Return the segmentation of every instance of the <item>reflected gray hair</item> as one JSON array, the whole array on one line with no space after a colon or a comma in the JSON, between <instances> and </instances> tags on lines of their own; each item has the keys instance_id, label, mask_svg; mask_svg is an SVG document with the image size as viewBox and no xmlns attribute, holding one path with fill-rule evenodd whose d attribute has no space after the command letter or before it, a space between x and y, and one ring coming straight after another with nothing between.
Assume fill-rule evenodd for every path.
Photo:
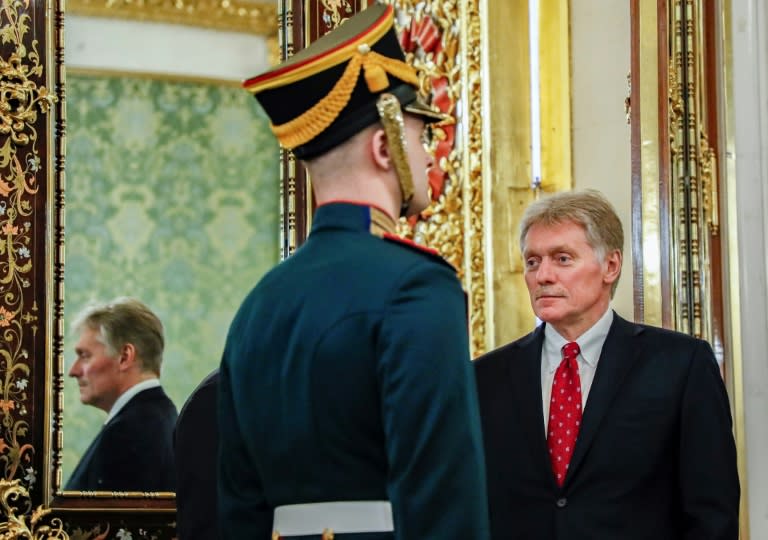
<instances>
[{"instance_id":1,"label":"reflected gray hair","mask_svg":"<svg viewBox=\"0 0 768 540\"><path fill-rule=\"evenodd\" d=\"M575 223L584 229L587 242L593 249L598 259L602 261L608 253L618 250L623 256L624 235L622 223L615 209L602 193L596 190L560 192L540 199L534 202L525 210L520 225L520 234L519 238L521 253L525 252L525 244L527 233L533 225L551 226L566 223ZM619 279L612 284L611 296L614 295Z\"/></svg>"},{"instance_id":2,"label":"reflected gray hair","mask_svg":"<svg viewBox=\"0 0 768 540\"><path fill-rule=\"evenodd\" d=\"M130 343L134 346L143 372L152 372L159 376L164 346L164 334L162 322L146 305L137 299L126 297L119 297L107 303L94 303L87 306L76 316L72 324L72 331L80 333L86 328L99 332L98 340L105 345L109 354L114 357L123 346Z\"/></svg>"}]
</instances>

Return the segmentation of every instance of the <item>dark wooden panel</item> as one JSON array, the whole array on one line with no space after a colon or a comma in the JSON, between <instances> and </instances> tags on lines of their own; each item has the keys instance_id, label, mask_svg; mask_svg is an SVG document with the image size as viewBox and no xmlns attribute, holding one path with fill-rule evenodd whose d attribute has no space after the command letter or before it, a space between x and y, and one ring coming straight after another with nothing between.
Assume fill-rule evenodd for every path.
<instances>
[{"instance_id":1,"label":"dark wooden panel","mask_svg":"<svg viewBox=\"0 0 768 540\"><path fill-rule=\"evenodd\" d=\"M46 0L34 0L30 2L4 2L0 17L3 38L0 43L0 213L0 331L0 368L3 383L0 387L0 412L3 416L0 431L0 454L4 479L18 479L30 492L33 504L42 501L44 490L45 423L46 369L48 361L47 342L50 332L47 315L51 307L47 294L48 272L51 263L47 249L49 200L48 193L55 174L48 160L52 118L56 111L51 83L57 84L49 71L52 59L47 47L46 16L47 4Z\"/></svg>"}]
</instances>

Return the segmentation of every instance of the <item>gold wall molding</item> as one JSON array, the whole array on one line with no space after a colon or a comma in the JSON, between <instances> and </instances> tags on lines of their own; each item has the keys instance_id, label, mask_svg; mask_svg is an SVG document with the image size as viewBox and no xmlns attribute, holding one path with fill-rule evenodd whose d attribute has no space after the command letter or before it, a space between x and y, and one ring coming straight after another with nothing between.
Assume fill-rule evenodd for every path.
<instances>
[{"instance_id":1,"label":"gold wall molding","mask_svg":"<svg viewBox=\"0 0 768 540\"><path fill-rule=\"evenodd\" d=\"M277 36L278 23L276 2L265 3L239 0L68 0L66 9L68 14L187 25L212 29L255 34L270 37Z\"/></svg>"},{"instance_id":2,"label":"gold wall molding","mask_svg":"<svg viewBox=\"0 0 768 540\"><path fill-rule=\"evenodd\" d=\"M632 93L634 202L633 244L640 257L635 260L637 320L698 336L710 343L722 367L732 406L739 475L744 494L748 480L746 472L746 447L739 288L738 239L734 157L732 87L731 0L716 4L705 0L671 0L661 3L633 0L633 83ZM747 496L740 499L740 539L749 539Z\"/></svg>"},{"instance_id":3,"label":"gold wall molding","mask_svg":"<svg viewBox=\"0 0 768 540\"><path fill-rule=\"evenodd\" d=\"M662 286L663 274L661 251L663 246L662 231L663 212L661 206L663 202L659 188L661 140L660 133L659 94L662 89L659 85L659 19L658 8L655 3L635 0L633 18L634 47L631 89L631 115L634 119L633 126L633 213L640 213L640 219L633 220L632 236L635 283L635 321L657 326L663 326Z\"/></svg>"},{"instance_id":4,"label":"gold wall molding","mask_svg":"<svg viewBox=\"0 0 768 540\"><path fill-rule=\"evenodd\" d=\"M740 263L738 255L739 236L738 231L738 214L736 164L734 84L733 77L734 66L732 0L724 0L720 7L720 13L723 26L723 49L721 53L723 68L723 91L725 138L725 159L721 160L722 173L725 181L723 185L724 213L724 234L728 248L724 255L727 279L728 301L727 307L729 323L726 327L727 337L727 353L731 360L730 365L726 365L726 381L732 403L734 428L737 450L738 466L742 495L740 502L740 540L750 539L750 524L748 503L749 479L747 472L747 450L745 408L741 310Z\"/></svg>"},{"instance_id":5,"label":"gold wall molding","mask_svg":"<svg viewBox=\"0 0 768 540\"><path fill-rule=\"evenodd\" d=\"M507 343L533 330L535 321L524 279L523 261L518 239L519 223L523 210L540 195L571 189L573 185L571 147L569 2L565 0L540 0L539 5L539 70L540 86L542 169L541 185L536 189L532 176L531 83L530 32L528 2L486 1L481 19L483 42L483 117L485 122L482 151L479 155L483 162L483 178L487 207L484 227L480 231L485 243L483 254L491 286L485 299L490 331L486 341L489 349ZM515 21L515 30L510 32L509 21Z\"/></svg>"},{"instance_id":6,"label":"gold wall molding","mask_svg":"<svg viewBox=\"0 0 768 540\"><path fill-rule=\"evenodd\" d=\"M547 192L570 190L573 186L571 134L572 136L571 92L570 0L539 0L539 40L538 45L539 63L541 126L541 144L542 189Z\"/></svg>"},{"instance_id":7,"label":"gold wall molding","mask_svg":"<svg viewBox=\"0 0 768 540\"><path fill-rule=\"evenodd\" d=\"M712 300L713 287L710 266L712 235L718 235L719 177L716 156L710 145L705 115L705 95L713 90L706 87L703 42L704 26L701 2L688 0L674 0L670 5L669 19L670 35L669 87L670 193L672 203L672 260L676 261L673 271L673 290L678 291L674 305L675 325L677 329L704 339L716 347L716 333L713 327Z\"/></svg>"},{"instance_id":8,"label":"gold wall molding","mask_svg":"<svg viewBox=\"0 0 768 540\"><path fill-rule=\"evenodd\" d=\"M473 357L490 350L494 344L489 340L492 335L492 315L487 308L488 291L490 287L487 278L486 244L483 233L487 210L486 185L483 181L483 162L478 157L483 155L483 139L484 114L490 114L483 102L482 62L483 38L481 31L479 1L461 3L460 19L463 26L464 45L461 49L459 65L464 65L463 84L463 98L467 103L466 111L467 137L461 158L465 180L463 197L466 202L466 209L463 215L465 255L463 260L466 287L468 292L470 320L470 344Z\"/></svg>"}]
</instances>

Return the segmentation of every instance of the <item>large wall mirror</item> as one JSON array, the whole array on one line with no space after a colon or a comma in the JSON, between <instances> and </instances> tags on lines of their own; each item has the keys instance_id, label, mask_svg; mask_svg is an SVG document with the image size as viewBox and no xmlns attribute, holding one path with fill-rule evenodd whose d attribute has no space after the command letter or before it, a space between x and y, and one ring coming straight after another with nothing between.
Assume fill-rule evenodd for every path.
<instances>
[{"instance_id":1,"label":"large wall mirror","mask_svg":"<svg viewBox=\"0 0 768 540\"><path fill-rule=\"evenodd\" d=\"M225 329L244 292L278 256L278 226L283 226L279 246L285 255L307 231L300 226L309 209L296 198L302 188L289 161L280 172L276 146L265 134L266 121L236 82L266 66L279 21L283 26L284 55L366 4L365 0L337 2L297 0L274 2L113 2L86 0L58 1L33 2L34 35L25 35L24 50L31 50L34 39L47 45L39 82L63 97L35 119L40 134L35 153L20 149L17 161L39 184L11 192L20 209L0 226L15 237L14 252L29 258L14 290L3 284L0 320L8 344L0 347L9 377L3 404L8 478L18 478L40 504L53 509L72 538L173 538L173 492L64 491L73 468L104 420L105 413L80 403L74 381L66 376L73 359L70 319L87 301L134 295L154 309L166 325L167 345L161 381L177 407L202 377L218 363ZM520 206L541 192L596 184L587 167L591 161L572 157L572 133L589 149L591 137L603 136L602 150L618 157L628 141L624 104L629 63L628 11L606 0L599 14L612 23L594 24L596 13L566 0L531 2L392 0L401 13L401 29L410 32L409 50L432 91L435 102L456 116L456 130L446 134L433 210L410 234L442 251L458 268L470 296L474 355L515 337L535 324L531 313L520 309L523 282L514 245L514 230ZM596 84L608 94L600 101L588 87L591 77L574 77L573 99L569 84L574 52L612 53ZM628 214L629 184L616 184L615 178L627 177L628 156L601 177ZM531 77L542 80L540 138L531 134ZM541 143L541 182L535 184L531 153L533 138ZM219 22L250 20L238 28L202 28L178 22ZM571 100L590 97L593 114L571 116ZM275 171L262 170L273 153ZM571 42L568 26L580 29ZM606 29L599 39L593 29Z\"/></svg>"},{"instance_id":2,"label":"large wall mirror","mask_svg":"<svg viewBox=\"0 0 768 540\"><path fill-rule=\"evenodd\" d=\"M57 428L46 458L46 488L51 487L49 505L64 515L64 528L75 538L165 537L173 533L174 490L158 491L139 485L129 491L67 489L72 473L105 422L107 412L82 403L77 381L70 376L77 336L70 324L83 306L125 295L141 299L160 317L166 334L160 382L178 410L198 383L218 365L228 325L242 298L261 275L279 259L280 185L277 147L265 117L253 99L239 87L240 82L274 62L277 52L277 20L275 4L254 2L225 7L200 2L193 14L161 4L133 4L68 2L63 33L66 106L62 111L62 125L66 125L66 145L62 145L66 183L61 221L65 243L59 252L64 270L54 328L52 419ZM128 509L153 509L152 514L137 527Z\"/></svg>"},{"instance_id":3,"label":"large wall mirror","mask_svg":"<svg viewBox=\"0 0 768 540\"><path fill-rule=\"evenodd\" d=\"M81 404L77 379L70 377L78 333L71 329L72 320L84 305L121 296L134 296L148 305L163 322L166 342L160 382L178 410L198 383L218 364L228 324L244 295L278 257L279 173L276 163L278 149L264 116L255 102L237 83L269 65L268 37L184 26L77 15L76 6L65 25L67 113L64 304L63 316L64 346L62 485L66 490L74 469L105 421L106 411ZM93 393L98 381L78 372L86 393ZM136 47L136 36L141 35L141 47ZM148 486L136 486L135 491L148 490Z\"/></svg>"}]
</instances>

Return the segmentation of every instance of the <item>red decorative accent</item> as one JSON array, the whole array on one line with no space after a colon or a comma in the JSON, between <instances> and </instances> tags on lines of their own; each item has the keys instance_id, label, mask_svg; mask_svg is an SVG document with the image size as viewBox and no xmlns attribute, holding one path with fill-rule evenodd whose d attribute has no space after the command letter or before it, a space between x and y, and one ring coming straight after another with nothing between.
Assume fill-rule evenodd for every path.
<instances>
[{"instance_id":1,"label":"red decorative accent","mask_svg":"<svg viewBox=\"0 0 768 540\"><path fill-rule=\"evenodd\" d=\"M456 51L444 50L443 30L431 16L422 12L412 18L409 24L400 30L400 40L404 51L415 60L416 68L423 69L423 57L435 59L440 53L454 55ZM427 172L428 180L433 201L437 202L443 194L448 175L444 167L455 145L455 125L435 127L438 131L437 142L434 147L434 162ZM443 70L430 68L426 75L426 86L429 90L431 104L443 113L453 115L455 111L455 97L451 96L449 76ZM408 222L412 229L419 220L428 219L428 213L422 213L422 215L409 217Z\"/></svg>"},{"instance_id":2,"label":"red decorative accent","mask_svg":"<svg viewBox=\"0 0 768 540\"><path fill-rule=\"evenodd\" d=\"M389 233L385 232L382 236L384 239L396 242L427 253L436 256L440 257L440 253L435 249L424 246L406 238Z\"/></svg>"},{"instance_id":3,"label":"red decorative accent","mask_svg":"<svg viewBox=\"0 0 768 540\"><path fill-rule=\"evenodd\" d=\"M440 139L436 146L434 164L428 169L428 180L431 190L433 200L437 201L442 194L445 183L447 172L441 167L440 162L442 158L447 158L454 147L455 141L455 125L449 125L440 128L445 135L444 139Z\"/></svg>"},{"instance_id":4,"label":"red decorative accent","mask_svg":"<svg viewBox=\"0 0 768 540\"><path fill-rule=\"evenodd\" d=\"M433 165L427 170L428 181L431 191L431 197L433 201L438 201L444 187L446 174L438 165Z\"/></svg>"},{"instance_id":5,"label":"red decorative accent","mask_svg":"<svg viewBox=\"0 0 768 540\"><path fill-rule=\"evenodd\" d=\"M266 80L272 79L302 68L306 65L315 62L319 59L332 55L337 51L355 42L364 38L375 31L392 16L393 6L387 6L385 10L378 20L367 29L358 35L355 35L335 47L324 52L288 66L280 67L275 69L248 79L241 85L246 89L256 84Z\"/></svg>"},{"instance_id":6,"label":"red decorative accent","mask_svg":"<svg viewBox=\"0 0 768 540\"><path fill-rule=\"evenodd\" d=\"M431 85L432 83L432 101L433 105L437 106L440 111L446 113L452 112L454 104L448 92L448 79L444 76L432 78Z\"/></svg>"},{"instance_id":7,"label":"red decorative accent","mask_svg":"<svg viewBox=\"0 0 768 540\"><path fill-rule=\"evenodd\" d=\"M400 37L400 41L402 49L407 52L412 50L411 32L411 28L405 28L401 33Z\"/></svg>"},{"instance_id":8,"label":"red decorative accent","mask_svg":"<svg viewBox=\"0 0 768 540\"><path fill-rule=\"evenodd\" d=\"M416 41L418 42L424 52L437 52L440 45L441 37L440 31L433 21L431 17L424 17L416 23L416 27L414 32Z\"/></svg>"}]
</instances>

